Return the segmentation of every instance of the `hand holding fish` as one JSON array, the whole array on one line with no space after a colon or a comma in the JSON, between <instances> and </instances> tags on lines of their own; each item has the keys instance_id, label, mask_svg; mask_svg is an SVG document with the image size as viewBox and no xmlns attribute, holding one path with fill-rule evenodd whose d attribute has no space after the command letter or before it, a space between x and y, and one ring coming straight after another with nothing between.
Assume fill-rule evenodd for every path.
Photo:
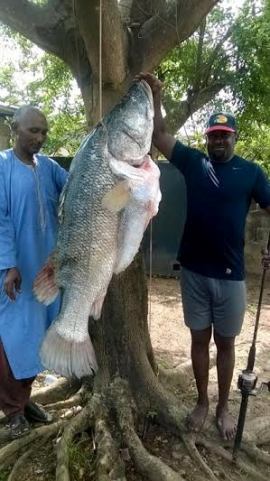
<instances>
[{"instance_id":1,"label":"hand holding fish","mask_svg":"<svg viewBox=\"0 0 270 481\"><path fill-rule=\"evenodd\" d=\"M160 93L163 87L163 83L154 75L148 72L140 72L139 74L135 76L135 80L143 80L147 82L151 89L154 97L156 94L160 94Z\"/></svg>"}]
</instances>

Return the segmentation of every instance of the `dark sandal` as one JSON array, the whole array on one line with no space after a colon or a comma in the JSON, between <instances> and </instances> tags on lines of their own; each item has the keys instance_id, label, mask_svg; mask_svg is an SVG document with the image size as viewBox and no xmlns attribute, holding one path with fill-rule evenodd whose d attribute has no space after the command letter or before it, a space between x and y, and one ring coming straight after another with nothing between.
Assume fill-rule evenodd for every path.
<instances>
[{"instance_id":1,"label":"dark sandal","mask_svg":"<svg viewBox=\"0 0 270 481\"><path fill-rule=\"evenodd\" d=\"M10 432L11 437L14 439L21 437L25 435L30 434L29 433L31 429L29 424L26 418L21 414L16 414L14 415L9 417L8 428Z\"/></svg>"},{"instance_id":2,"label":"dark sandal","mask_svg":"<svg viewBox=\"0 0 270 481\"><path fill-rule=\"evenodd\" d=\"M46 412L43 407L31 401L29 401L26 405L24 411L25 417L28 421L33 422L37 422L45 424L50 424L53 420L53 419L52 415Z\"/></svg>"}]
</instances>

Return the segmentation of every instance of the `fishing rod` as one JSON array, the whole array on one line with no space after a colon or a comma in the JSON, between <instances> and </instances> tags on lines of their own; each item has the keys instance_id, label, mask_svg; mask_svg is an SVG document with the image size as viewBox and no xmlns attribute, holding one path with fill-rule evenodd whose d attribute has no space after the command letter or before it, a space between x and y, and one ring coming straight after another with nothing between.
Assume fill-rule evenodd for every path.
<instances>
[{"instance_id":1,"label":"fishing rod","mask_svg":"<svg viewBox=\"0 0 270 481\"><path fill-rule=\"evenodd\" d=\"M257 377L254 371L253 372L256 355L256 345L262 301L264 288L265 278L267 269L265 266L262 273L260 291L257 309L253 338L248 357L247 366L245 370L243 370L238 379L238 389L240 389L242 397L238 420L237 428L233 450L233 461L236 461L238 452L240 448L241 444L245 421L249 397L249 396L257 394L255 390L257 382ZM267 252L269 252L270 246L270 233L269 231L267 246ZM270 382L268 383L262 383L267 385L269 392L270 390Z\"/></svg>"}]
</instances>

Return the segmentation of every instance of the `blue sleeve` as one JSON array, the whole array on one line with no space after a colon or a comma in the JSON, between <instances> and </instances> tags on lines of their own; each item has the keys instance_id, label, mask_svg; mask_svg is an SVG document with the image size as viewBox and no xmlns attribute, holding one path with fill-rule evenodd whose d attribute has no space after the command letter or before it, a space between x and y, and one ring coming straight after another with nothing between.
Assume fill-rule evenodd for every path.
<instances>
[{"instance_id":1,"label":"blue sleeve","mask_svg":"<svg viewBox=\"0 0 270 481\"><path fill-rule=\"evenodd\" d=\"M185 145L179 141L176 141L171 157L169 160L174 166L180 170L183 175L185 175L185 173L188 167L190 167L190 164L194 162L194 160L197 160L198 154L202 155L199 151L195 149Z\"/></svg>"},{"instance_id":2,"label":"blue sleeve","mask_svg":"<svg viewBox=\"0 0 270 481\"><path fill-rule=\"evenodd\" d=\"M65 184L69 174L68 173L65 169L60 166L57 162L53 161L52 160L53 164L54 174L54 178L59 194L60 194Z\"/></svg>"},{"instance_id":3,"label":"blue sleeve","mask_svg":"<svg viewBox=\"0 0 270 481\"><path fill-rule=\"evenodd\" d=\"M253 188L252 193L252 197L254 198L255 202L259 204L261 208L265 208L269 206L270 206L270 184L269 180L264 172L260 166L256 165L257 171L256 177Z\"/></svg>"},{"instance_id":4,"label":"blue sleeve","mask_svg":"<svg viewBox=\"0 0 270 481\"><path fill-rule=\"evenodd\" d=\"M8 268L16 267L16 258L15 235L14 227L10 217L8 197L7 196L7 185L6 178L8 174L8 169L4 168L8 166L4 165L6 161L0 155L0 270L10 269Z\"/></svg>"}]
</instances>

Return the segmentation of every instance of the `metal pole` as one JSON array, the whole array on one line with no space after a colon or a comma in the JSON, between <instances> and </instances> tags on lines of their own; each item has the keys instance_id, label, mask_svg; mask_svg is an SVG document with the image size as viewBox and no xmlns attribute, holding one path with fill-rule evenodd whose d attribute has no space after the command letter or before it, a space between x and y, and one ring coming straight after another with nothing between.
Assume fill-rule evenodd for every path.
<instances>
[{"instance_id":1,"label":"metal pole","mask_svg":"<svg viewBox=\"0 0 270 481\"><path fill-rule=\"evenodd\" d=\"M252 393L256 386L257 378L253 370L255 364L256 352L256 343L262 302L264 287L266 271L267 270L264 266L262 274L259 298L257 308L255 324L253 338L249 353L247 364L247 368L243 370L238 380L238 386L241 391L242 397L237 426L237 430L234 443L233 452L233 461L236 461L238 452L240 448L244 429L246 415L249 397ZM267 250L269 253L270 243L270 230L269 232L267 246Z\"/></svg>"},{"instance_id":2,"label":"metal pole","mask_svg":"<svg viewBox=\"0 0 270 481\"><path fill-rule=\"evenodd\" d=\"M241 406L240 407L238 422L233 451L233 459L235 462L237 455L237 454L241 444L245 421L249 395L247 392L246 394L242 394Z\"/></svg>"}]
</instances>

